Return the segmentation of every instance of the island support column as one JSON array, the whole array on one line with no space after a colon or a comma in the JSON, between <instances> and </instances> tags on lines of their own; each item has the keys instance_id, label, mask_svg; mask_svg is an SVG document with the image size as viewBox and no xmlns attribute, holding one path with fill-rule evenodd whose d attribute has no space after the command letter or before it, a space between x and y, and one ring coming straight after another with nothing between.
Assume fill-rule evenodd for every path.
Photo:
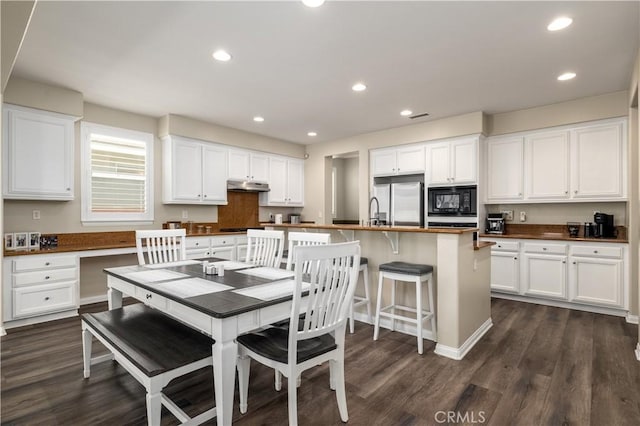
<instances>
[{"instance_id":1,"label":"island support column","mask_svg":"<svg viewBox=\"0 0 640 426\"><path fill-rule=\"evenodd\" d=\"M466 232L461 234L437 234L437 263L436 268L437 280L437 343L434 353L459 361L492 326L490 291L490 249L474 250L472 232Z\"/></svg>"}]
</instances>

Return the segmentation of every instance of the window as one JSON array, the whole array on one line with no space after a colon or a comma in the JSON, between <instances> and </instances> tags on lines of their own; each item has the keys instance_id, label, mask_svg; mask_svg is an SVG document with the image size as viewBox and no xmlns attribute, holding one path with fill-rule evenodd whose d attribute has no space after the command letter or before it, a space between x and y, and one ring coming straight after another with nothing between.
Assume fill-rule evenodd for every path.
<instances>
[{"instance_id":1,"label":"window","mask_svg":"<svg viewBox=\"0 0 640 426\"><path fill-rule=\"evenodd\" d=\"M81 126L82 141L82 208L81 221L86 222L146 222L153 221L153 144L154 138L153 134L83 122Z\"/></svg>"}]
</instances>

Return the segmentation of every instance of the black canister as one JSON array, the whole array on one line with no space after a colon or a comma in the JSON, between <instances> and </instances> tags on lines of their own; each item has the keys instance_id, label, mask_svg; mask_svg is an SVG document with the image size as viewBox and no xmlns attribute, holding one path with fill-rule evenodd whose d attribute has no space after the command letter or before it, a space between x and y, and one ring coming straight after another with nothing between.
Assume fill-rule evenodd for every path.
<instances>
[{"instance_id":1,"label":"black canister","mask_svg":"<svg viewBox=\"0 0 640 426\"><path fill-rule=\"evenodd\" d=\"M596 237L595 233L596 227L595 229L595 224L590 222L585 222L584 225L584 237L587 238L592 238Z\"/></svg>"}]
</instances>

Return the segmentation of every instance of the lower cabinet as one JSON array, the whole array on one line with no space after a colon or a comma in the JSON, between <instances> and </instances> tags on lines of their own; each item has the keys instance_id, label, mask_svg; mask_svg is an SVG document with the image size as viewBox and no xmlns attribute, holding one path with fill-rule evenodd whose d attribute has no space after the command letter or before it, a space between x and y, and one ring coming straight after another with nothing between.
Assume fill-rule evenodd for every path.
<instances>
[{"instance_id":1,"label":"lower cabinet","mask_svg":"<svg viewBox=\"0 0 640 426\"><path fill-rule=\"evenodd\" d=\"M246 236L216 236L188 237L186 245L187 259L195 259L209 257L215 257L228 260L234 260L238 259L237 254L237 241L242 242L246 245Z\"/></svg>"},{"instance_id":2,"label":"lower cabinet","mask_svg":"<svg viewBox=\"0 0 640 426\"><path fill-rule=\"evenodd\" d=\"M627 255L626 243L571 242L565 243L557 241L537 240L498 239L485 237L485 240L496 242L491 251L491 291L497 293L509 294L529 298L543 304L545 299L565 302L582 306L584 310L586 306L609 308L619 310L628 308L628 273L625 268Z\"/></svg>"}]
</instances>

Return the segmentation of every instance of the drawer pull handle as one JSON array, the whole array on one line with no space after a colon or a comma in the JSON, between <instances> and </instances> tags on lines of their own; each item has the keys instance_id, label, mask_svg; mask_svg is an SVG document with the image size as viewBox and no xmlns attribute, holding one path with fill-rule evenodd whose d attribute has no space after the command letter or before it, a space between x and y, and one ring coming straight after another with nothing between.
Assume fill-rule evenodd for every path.
<instances>
[{"instance_id":1,"label":"drawer pull handle","mask_svg":"<svg viewBox=\"0 0 640 426\"><path fill-rule=\"evenodd\" d=\"M575 265L578 263L575 261L573 261L573 264Z\"/></svg>"},{"instance_id":2,"label":"drawer pull handle","mask_svg":"<svg viewBox=\"0 0 640 426\"><path fill-rule=\"evenodd\" d=\"M548 249L545 247L543 247L543 251L546 251Z\"/></svg>"},{"instance_id":3,"label":"drawer pull handle","mask_svg":"<svg viewBox=\"0 0 640 426\"><path fill-rule=\"evenodd\" d=\"M152 294L146 294L146 299L151 299L152 298Z\"/></svg>"},{"instance_id":4,"label":"drawer pull handle","mask_svg":"<svg viewBox=\"0 0 640 426\"><path fill-rule=\"evenodd\" d=\"M566 261L564 260L561 262L564 264L566 264Z\"/></svg>"},{"instance_id":5,"label":"drawer pull handle","mask_svg":"<svg viewBox=\"0 0 640 426\"><path fill-rule=\"evenodd\" d=\"M514 260L518 260L518 258L516 257L514 257Z\"/></svg>"},{"instance_id":6,"label":"drawer pull handle","mask_svg":"<svg viewBox=\"0 0 640 426\"><path fill-rule=\"evenodd\" d=\"M596 254L599 252L596 250L594 250L594 253Z\"/></svg>"},{"instance_id":7,"label":"drawer pull handle","mask_svg":"<svg viewBox=\"0 0 640 426\"><path fill-rule=\"evenodd\" d=\"M45 262L45 266L49 266L50 264L50 262Z\"/></svg>"},{"instance_id":8,"label":"drawer pull handle","mask_svg":"<svg viewBox=\"0 0 640 426\"><path fill-rule=\"evenodd\" d=\"M45 276L45 280L51 279L50 278L50 276Z\"/></svg>"},{"instance_id":9,"label":"drawer pull handle","mask_svg":"<svg viewBox=\"0 0 640 426\"><path fill-rule=\"evenodd\" d=\"M503 246L499 245L498 244L498 248L501 248Z\"/></svg>"},{"instance_id":10,"label":"drawer pull handle","mask_svg":"<svg viewBox=\"0 0 640 426\"><path fill-rule=\"evenodd\" d=\"M49 301L50 299L50 297L48 296L44 298L45 301Z\"/></svg>"}]
</instances>

